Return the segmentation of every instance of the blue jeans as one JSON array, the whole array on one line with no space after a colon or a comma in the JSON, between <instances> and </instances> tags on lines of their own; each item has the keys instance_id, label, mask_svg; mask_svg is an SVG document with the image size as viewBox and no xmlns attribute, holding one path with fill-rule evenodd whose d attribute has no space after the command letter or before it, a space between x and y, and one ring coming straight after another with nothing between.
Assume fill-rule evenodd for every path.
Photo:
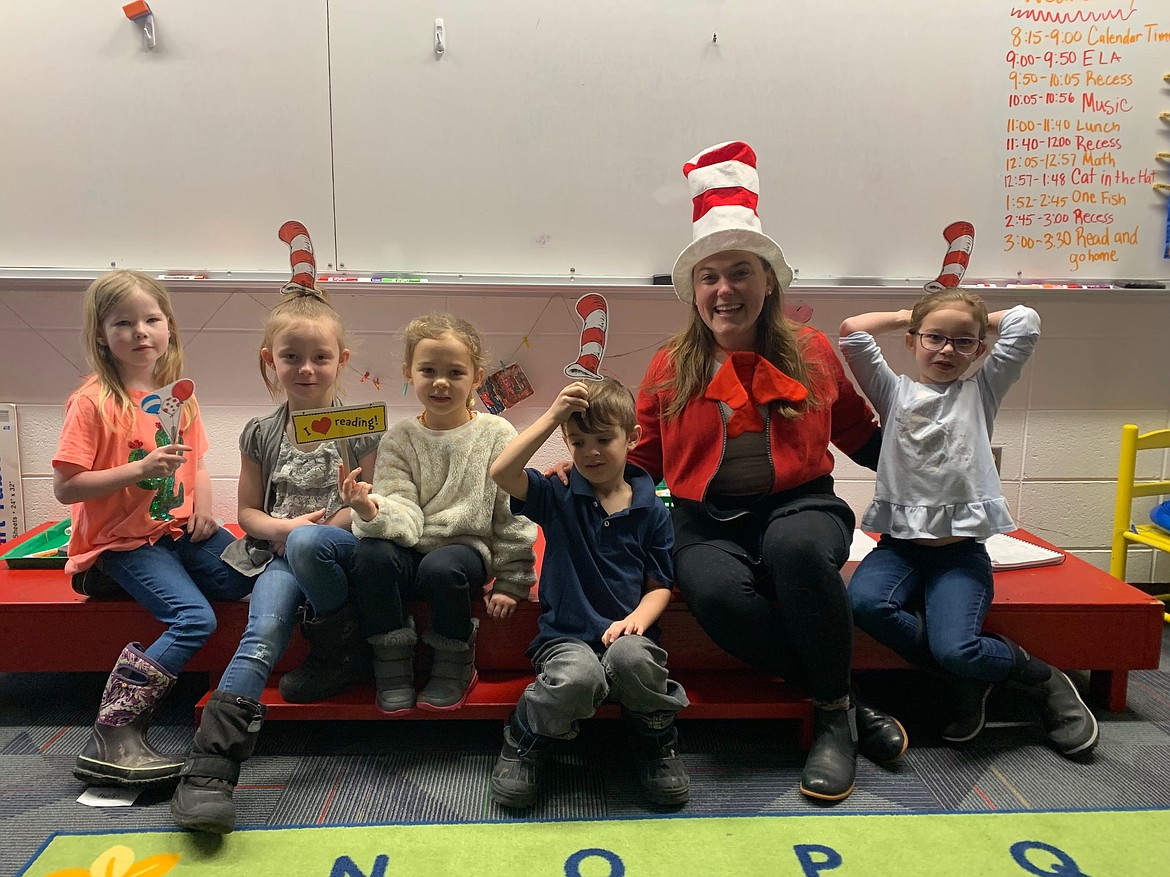
<instances>
[{"instance_id":1,"label":"blue jeans","mask_svg":"<svg viewBox=\"0 0 1170 877\"><path fill-rule=\"evenodd\" d=\"M349 530L327 525L305 525L292 530L286 542L284 556L317 617L329 616L343 608L349 599L349 582L352 575L355 551L359 540Z\"/></svg>"},{"instance_id":2,"label":"blue jeans","mask_svg":"<svg viewBox=\"0 0 1170 877\"><path fill-rule=\"evenodd\" d=\"M994 595L991 561L983 544L971 538L942 547L928 547L883 535L876 548L862 560L848 587L856 626L916 665L929 669L941 669L957 676L995 683L1006 679L1014 663L1009 647L996 637L983 635L982 627Z\"/></svg>"},{"instance_id":3,"label":"blue jeans","mask_svg":"<svg viewBox=\"0 0 1170 877\"><path fill-rule=\"evenodd\" d=\"M301 587L285 557L275 557L255 580L249 607L248 623L239 645L218 685L218 689L258 701L273 668L286 649L297 621L297 612L304 598Z\"/></svg>"},{"instance_id":4,"label":"blue jeans","mask_svg":"<svg viewBox=\"0 0 1170 877\"><path fill-rule=\"evenodd\" d=\"M239 646L218 685L219 690L258 700L275 665L286 649L297 621L297 612L307 596L317 615L329 615L344 606L347 598L347 572L352 566L353 551L357 541L351 532L327 525L304 525L292 530L286 542L284 557L275 557L257 578L250 602L248 623Z\"/></svg>"},{"instance_id":5,"label":"blue jeans","mask_svg":"<svg viewBox=\"0 0 1170 877\"><path fill-rule=\"evenodd\" d=\"M230 531L220 528L213 536L203 542L193 542L185 531L178 540L165 535L153 545L148 544L129 551L106 551L97 558L96 565L120 584L127 593L168 628L145 652L147 656L173 675L177 675L216 630L216 618L209 600L240 600L252 590L253 579L234 570L221 560L220 555L235 538Z\"/></svg>"}]
</instances>

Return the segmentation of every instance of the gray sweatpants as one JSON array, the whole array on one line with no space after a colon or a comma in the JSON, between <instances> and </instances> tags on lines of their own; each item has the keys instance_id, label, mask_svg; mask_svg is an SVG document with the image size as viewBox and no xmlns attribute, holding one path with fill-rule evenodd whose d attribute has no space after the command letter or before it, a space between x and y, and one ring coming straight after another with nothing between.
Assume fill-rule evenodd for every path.
<instances>
[{"instance_id":1,"label":"gray sweatpants","mask_svg":"<svg viewBox=\"0 0 1170 877\"><path fill-rule=\"evenodd\" d=\"M556 639L544 644L533 658L537 676L521 696L517 711L530 731L540 736L569 740L577 734L579 720L591 717L602 701L616 702L636 720L655 730L669 726L677 713L689 704L683 686L669 677L666 667L667 653L651 639L638 635L624 635L599 655L583 641L568 638Z\"/></svg>"}]
</instances>

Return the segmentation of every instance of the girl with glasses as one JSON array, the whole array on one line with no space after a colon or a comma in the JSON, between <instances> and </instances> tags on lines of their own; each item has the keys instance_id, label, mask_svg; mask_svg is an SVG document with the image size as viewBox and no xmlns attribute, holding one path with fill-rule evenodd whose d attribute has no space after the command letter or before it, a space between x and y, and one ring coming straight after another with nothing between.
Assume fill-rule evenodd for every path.
<instances>
[{"instance_id":1,"label":"girl with glasses","mask_svg":"<svg viewBox=\"0 0 1170 877\"><path fill-rule=\"evenodd\" d=\"M987 697L995 684L1010 680L1035 689L1043 696L1042 721L1048 743L1065 757L1087 753L1098 743L1098 725L1068 677L1004 637L981 631L993 597L992 565L983 542L991 535L1015 529L994 462L991 445L994 418L1008 389L1017 381L1039 338L1040 319L1034 310L1022 305L989 314L982 298L959 288L924 295L910 311L869 313L847 319L840 326L839 349L880 418L884 429L874 498L862 519L862 529L883 534L874 550L862 560L848 587L856 626L916 665L947 676L954 703L942 737L950 744L969 743L985 726ZM887 364L873 336L901 331L914 359L918 376L898 375ZM988 360L970 378L963 376L986 352ZM988 352L985 339L990 330L999 337Z\"/></svg>"}]
</instances>

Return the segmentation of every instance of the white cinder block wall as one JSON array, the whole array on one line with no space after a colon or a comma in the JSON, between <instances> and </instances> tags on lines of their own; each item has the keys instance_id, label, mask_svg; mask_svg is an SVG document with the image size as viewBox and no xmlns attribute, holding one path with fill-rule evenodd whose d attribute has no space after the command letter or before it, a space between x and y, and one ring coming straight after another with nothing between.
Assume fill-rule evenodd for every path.
<instances>
[{"instance_id":1,"label":"white cinder block wall","mask_svg":"<svg viewBox=\"0 0 1170 877\"><path fill-rule=\"evenodd\" d=\"M1009 394L999 417L994 442L1003 447L1002 475L1006 494L1019 524L1107 570L1119 433L1122 423L1135 422L1144 430L1170 426L1170 293L1088 293L1021 290L1043 318L1043 338L1020 383ZM505 414L519 429L531 423L567 381L562 368L577 357L580 329L572 304L585 289L558 286L517 293L400 294L396 291L338 291L333 297L351 332L353 355L345 389L349 402L386 400L392 421L420 411L412 394L403 395L401 329L410 318L430 310L452 310L473 322L481 330L494 362L515 360L523 367L537 393ZM10 284L0 295L0 401L17 403L25 528L69 514L52 496L50 463L62 419L62 403L86 370L79 338L82 287L72 282L54 288L39 283L24 290ZM214 481L216 515L234 521L239 431L249 418L273 408L258 374L257 357L264 312L276 299L275 288L208 289L176 284L172 292L186 352L186 375L195 380L211 445L208 462ZM655 348L686 319L686 310L668 290L649 288L636 291L599 289L609 299L610 327L604 371L635 388ZM834 338L840 321L849 314L909 306L917 296L913 290L796 289L789 290L790 303L805 302L814 308L811 323ZM860 514L872 492L872 474L838 454L838 490ZM1135 582L1170 582L1170 556L1132 549L1127 578ZM1170 475L1162 454L1139 461L1139 474L1150 477ZM896 368L909 369L911 360L896 337L883 344ZM539 465L563 456L556 436L535 459ZM1019 300L1001 290L987 294L990 309L1005 307Z\"/></svg>"}]
</instances>

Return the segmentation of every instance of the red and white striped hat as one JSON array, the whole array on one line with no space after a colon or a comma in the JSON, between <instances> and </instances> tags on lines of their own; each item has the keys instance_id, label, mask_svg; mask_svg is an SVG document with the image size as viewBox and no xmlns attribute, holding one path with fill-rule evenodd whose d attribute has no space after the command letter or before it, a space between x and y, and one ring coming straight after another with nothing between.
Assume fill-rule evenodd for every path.
<instances>
[{"instance_id":1,"label":"red and white striped hat","mask_svg":"<svg viewBox=\"0 0 1170 877\"><path fill-rule=\"evenodd\" d=\"M683 166L693 200L693 241L677 258L672 274L676 295L688 304L694 301L693 269L701 261L714 254L732 250L750 251L765 260L775 272L782 291L790 285L793 275L778 244L762 232L757 209L759 186L755 152L746 143L737 141L718 144L701 152Z\"/></svg>"}]
</instances>

